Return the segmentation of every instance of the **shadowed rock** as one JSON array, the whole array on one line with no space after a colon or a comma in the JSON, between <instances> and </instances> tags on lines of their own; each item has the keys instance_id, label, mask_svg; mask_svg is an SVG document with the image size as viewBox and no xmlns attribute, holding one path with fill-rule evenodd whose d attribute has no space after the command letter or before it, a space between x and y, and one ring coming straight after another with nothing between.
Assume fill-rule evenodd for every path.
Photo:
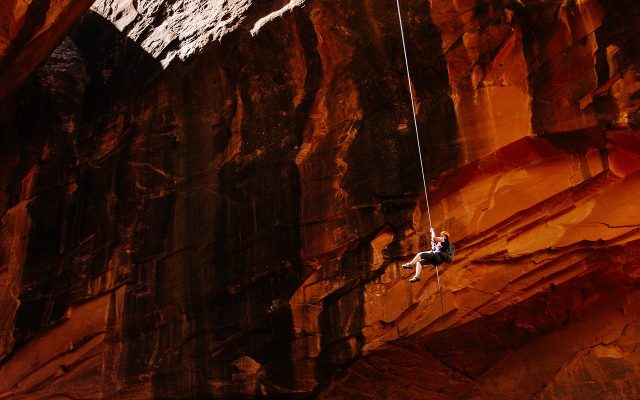
<instances>
[{"instance_id":1,"label":"shadowed rock","mask_svg":"<svg viewBox=\"0 0 640 400\"><path fill-rule=\"evenodd\" d=\"M94 0L61 1L41 0L6 0L0 8L0 20L3 24L0 28L0 99L9 93L34 72L36 68L40 66L62 40L70 28L88 9Z\"/></svg>"},{"instance_id":2,"label":"shadowed rock","mask_svg":"<svg viewBox=\"0 0 640 400\"><path fill-rule=\"evenodd\" d=\"M395 8L366 2L217 2L195 1L101 1L1 115L3 205L1 291L1 339L0 394L8 398L47 397L53 393L101 398L633 398L638 397L638 302L640 153L637 125L639 56L633 40L639 8L634 2L442 1L402 3L429 189L431 220L451 233L458 250L455 262L441 267L442 300L431 268L415 286L400 265L428 245L429 219L423 193Z\"/></svg>"}]
</instances>

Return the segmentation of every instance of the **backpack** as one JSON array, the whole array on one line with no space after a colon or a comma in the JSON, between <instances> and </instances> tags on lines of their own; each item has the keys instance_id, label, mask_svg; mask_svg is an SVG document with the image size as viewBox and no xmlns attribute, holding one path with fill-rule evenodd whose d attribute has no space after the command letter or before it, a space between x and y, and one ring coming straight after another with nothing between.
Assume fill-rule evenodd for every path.
<instances>
[{"instance_id":1,"label":"backpack","mask_svg":"<svg viewBox=\"0 0 640 400\"><path fill-rule=\"evenodd\" d=\"M444 251L441 253L447 263L453 261L455 254L455 250L456 252L455 246L453 243L449 242L448 249Z\"/></svg>"}]
</instances>

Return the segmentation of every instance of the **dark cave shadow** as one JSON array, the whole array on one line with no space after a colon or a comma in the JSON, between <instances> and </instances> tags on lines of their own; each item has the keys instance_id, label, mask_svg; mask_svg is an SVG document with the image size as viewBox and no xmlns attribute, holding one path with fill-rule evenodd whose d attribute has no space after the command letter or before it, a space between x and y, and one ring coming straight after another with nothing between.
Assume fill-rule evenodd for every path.
<instances>
[{"instance_id":1,"label":"dark cave shadow","mask_svg":"<svg viewBox=\"0 0 640 400\"><path fill-rule=\"evenodd\" d=\"M120 31L109 21L96 12L91 11L83 16L81 20L69 35L88 61L87 69L91 79L88 84L85 96L85 109L83 113L83 121L90 121L102 112L118 103L126 102L140 94L163 70L160 63L136 42Z\"/></svg>"},{"instance_id":2,"label":"dark cave shadow","mask_svg":"<svg viewBox=\"0 0 640 400\"><path fill-rule=\"evenodd\" d=\"M6 182L2 182L8 194L7 210L20 202L22 181L32 166L39 165L32 193L37 193L28 206L31 222L26 259L22 268L20 303L15 317L13 354L36 336L63 322L69 306L87 301L89 296L84 290L90 281L104 273L115 249L121 240L116 224L103 224L110 219L105 200L111 191L123 195L122 186L115 181L124 181L122 163L126 162L126 139L114 156L101 161L102 165L89 165L85 156L96 150L100 139L82 126L95 121L115 107L141 93L162 71L160 63L100 15L90 11L83 16L67 37L77 46L78 54L50 56L17 90L0 103L4 111L0 115L1 150L0 161L11 168ZM86 77L71 79L82 69L74 70L67 62L75 57L85 63ZM76 104L68 100L78 92L71 92L78 80L85 82L84 93ZM76 181L77 191L69 199L66 186L58 183L63 178ZM44 163L41 157L46 146L56 149L56 159ZM64 121L71 116L80 123L72 133L77 139L69 140L70 132ZM101 244L98 250L83 245L92 235ZM114 170L119 177L114 181L111 174ZM88 254L88 262L77 261Z\"/></svg>"}]
</instances>

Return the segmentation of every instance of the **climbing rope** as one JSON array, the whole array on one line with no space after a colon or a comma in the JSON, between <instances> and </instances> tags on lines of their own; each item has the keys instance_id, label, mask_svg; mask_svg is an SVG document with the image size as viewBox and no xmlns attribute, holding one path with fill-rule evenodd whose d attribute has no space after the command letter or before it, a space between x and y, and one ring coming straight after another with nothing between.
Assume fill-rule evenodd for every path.
<instances>
[{"instance_id":1,"label":"climbing rope","mask_svg":"<svg viewBox=\"0 0 640 400\"><path fill-rule=\"evenodd\" d=\"M439 270L437 264L436 267L437 285L438 287L440 300L442 317L442 324L444 325L445 323L444 318L445 316L443 299L442 288L440 284L439 274ZM444 339L444 341L448 356L449 362L453 363L452 357L451 354L451 350L447 339L445 334Z\"/></svg>"},{"instance_id":2,"label":"climbing rope","mask_svg":"<svg viewBox=\"0 0 640 400\"><path fill-rule=\"evenodd\" d=\"M402 19L401 15L400 0L396 0L403 48L409 90L411 101L411 105L415 130L421 170L426 203L430 228L432 228L432 223L429 204L426 180L420 142L415 106L410 70L407 52Z\"/></svg>"},{"instance_id":3,"label":"climbing rope","mask_svg":"<svg viewBox=\"0 0 640 400\"><path fill-rule=\"evenodd\" d=\"M444 319L444 306L443 301L442 290L440 285L439 272L438 266L436 264L436 269L437 283L440 294L440 300L441 306L442 316Z\"/></svg>"},{"instance_id":4,"label":"climbing rope","mask_svg":"<svg viewBox=\"0 0 640 400\"><path fill-rule=\"evenodd\" d=\"M403 24L401 15L400 0L396 0L397 8L404 55L408 85L410 95L412 111L418 150L424 190L426 204L427 208L430 230L433 228L430 212L427 187L422 153L421 149L419 133L416 114L414 97L411 77L409 63L407 53ZM437 286L438 286L441 308L443 325L445 316L442 289L440 283L438 265L436 265ZM445 336L445 344L450 361L451 360L451 356L449 347ZM432 249L434 245L433 238L432 240Z\"/></svg>"}]
</instances>

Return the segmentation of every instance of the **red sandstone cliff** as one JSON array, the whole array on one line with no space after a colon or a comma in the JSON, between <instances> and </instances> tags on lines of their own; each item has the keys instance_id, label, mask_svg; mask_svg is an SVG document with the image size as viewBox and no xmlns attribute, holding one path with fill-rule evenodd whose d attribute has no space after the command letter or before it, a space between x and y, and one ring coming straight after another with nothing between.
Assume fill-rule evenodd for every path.
<instances>
[{"instance_id":1,"label":"red sandstone cliff","mask_svg":"<svg viewBox=\"0 0 640 400\"><path fill-rule=\"evenodd\" d=\"M23 81L47 58L68 32L70 28L82 14L86 12L93 2L92 0L60 0L56 1L48 0L4 0L0 8L0 98L4 96Z\"/></svg>"},{"instance_id":2,"label":"red sandstone cliff","mask_svg":"<svg viewBox=\"0 0 640 400\"><path fill-rule=\"evenodd\" d=\"M634 1L443 1L402 2L434 223L450 231L459 251L455 262L442 268L444 319L433 272L427 269L420 284L411 285L400 265L426 246L427 221L394 3L301 1L254 3L248 0L98 1L78 23L41 69L31 75L0 108L2 216L0 228L0 398L307 398L640 398L639 356L640 211L635 194L640 190L640 43L640 6Z\"/></svg>"}]
</instances>

